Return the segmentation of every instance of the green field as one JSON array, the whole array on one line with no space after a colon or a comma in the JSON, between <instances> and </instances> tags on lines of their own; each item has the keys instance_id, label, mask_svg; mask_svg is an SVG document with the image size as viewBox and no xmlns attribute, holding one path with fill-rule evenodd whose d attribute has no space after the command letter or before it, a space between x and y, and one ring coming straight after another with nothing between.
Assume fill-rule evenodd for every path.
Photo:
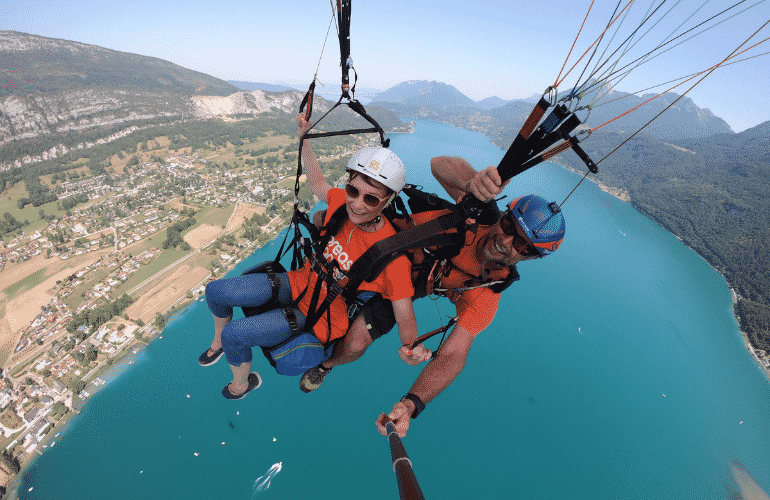
<instances>
[{"instance_id":1,"label":"green field","mask_svg":"<svg viewBox=\"0 0 770 500\"><path fill-rule=\"evenodd\" d=\"M128 278L125 282L116 288L117 296L127 292L132 288L188 253L179 249L161 250L161 254ZM208 224L220 227L225 225L234 210L234 206L219 207L201 207L195 216L196 224L186 230L184 234L203 224ZM130 254L136 256L152 247L161 248L167 233L163 230L157 234L130 247ZM211 260L209 256L205 261Z\"/></svg>"},{"instance_id":2,"label":"green field","mask_svg":"<svg viewBox=\"0 0 770 500\"><path fill-rule=\"evenodd\" d=\"M189 229L186 233L202 224L209 224L215 226L221 227L225 226L233 212L235 207L233 206L225 206L223 207L205 207L198 212L195 216L196 224Z\"/></svg>"},{"instance_id":3,"label":"green field","mask_svg":"<svg viewBox=\"0 0 770 500\"><path fill-rule=\"evenodd\" d=\"M53 215L57 217L64 217L65 211L57 208L58 201L53 201L37 207L27 204L23 209L19 209L17 203L18 199L28 196L26 189L23 182L19 182L9 189L0 194L0 216L6 212L10 213L16 219L21 222L25 220L30 222L20 229L26 233L33 232L46 226L47 222L39 218L39 212L42 208L46 215ZM11 235L8 235L3 238L9 240Z\"/></svg>"},{"instance_id":4,"label":"green field","mask_svg":"<svg viewBox=\"0 0 770 500\"><path fill-rule=\"evenodd\" d=\"M27 276L10 286L5 291L6 295L10 301L11 300L21 293L34 287L41 283L51 275L46 273L47 269L43 268Z\"/></svg>"},{"instance_id":5,"label":"green field","mask_svg":"<svg viewBox=\"0 0 770 500\"><path fill-rule=\"evenodd\" d=\"M168 249L161 251L160 255L147 264L143 266L126 280L123 284L116 287L114 296L116 297L121 295L152 276L188 253L179 249Z\"/></svg>"},{"instance_id":6,"label":"green field","mask_svg":"<svg viewBox=\"0 0 770 500\"><path fill-rule=\"evenodd\" d=\"M11 373L11 377L15 377L19 375L23 370L30 366L34 363L38 361L39 358L46 353L41 352L41 353L24 363L15 367Z\"/></svg>"},{"instance_id":7,"label":"green field","mask_svg":"<svg viewBox=\"0 0 770 500\"><path fill-rule=\"evenodd\" d=\"M82 295L88 291L97 283L105 279L109 275L112 270L103 268L98 268L85 275L83 282L73 288L72 292L63 300L71 310L74 310L83 303Z\"/></svg>"},{"instance_id":8,"label":"green field","mask_svg":"<svg viewBox=\"0 0 770 500\"><path fill-rule=\"evenodd\" d=\"M295 186L295 178L290 177L283 180L278 183L278 186L286 189L293 190Z\"/></svg>"}]
</instances>

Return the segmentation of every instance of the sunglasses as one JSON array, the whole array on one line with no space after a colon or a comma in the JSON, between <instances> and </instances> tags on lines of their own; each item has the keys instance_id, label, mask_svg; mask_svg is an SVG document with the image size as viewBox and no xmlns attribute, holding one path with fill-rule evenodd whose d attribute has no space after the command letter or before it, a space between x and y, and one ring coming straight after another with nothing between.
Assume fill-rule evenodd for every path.
<instances>
[{"instance_id":1,"label":"sunglasses","mask_svg":"<svg viewBox=\"0 0 770 500\"><path fill-rule=\"evenodd\" d=\"M500 227L504 234L513 237L512 243L514 248L518 254L524 257L535 257L541 255L526 238L520 235L516 228L518 224L515 220L511 211L506 209L499 221Z\"/></svg>"},{"instance_id":2,"label":"sunglasses","mask_svg":"<svg viewBox=\"0 0 770 500\"><path fill-rule=\"evenodd\" d=\"M371 208L376 208L383 200L372 194L366 193L368 194L363 194L363 200L364 204ZM345 191L348 196L353 199L357 198L361 195L360 190L351 184L347 183L345 187Z\"/></svg>"}]
</instances>

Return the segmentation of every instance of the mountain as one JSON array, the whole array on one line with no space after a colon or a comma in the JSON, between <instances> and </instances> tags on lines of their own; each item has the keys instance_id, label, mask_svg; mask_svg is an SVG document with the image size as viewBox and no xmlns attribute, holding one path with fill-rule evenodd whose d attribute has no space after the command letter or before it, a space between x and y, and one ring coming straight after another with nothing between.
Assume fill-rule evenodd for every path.
<instances>
[{"instance_id":1,"label":"mountain","mask_svg":"<svg viewBox=\"0 0 770 500\"><path fill-rule=\"evenodd\" d=\"M271 115L284 117L296 113L303 93L298 91L269 92L262 90L240 91L228 82L156 58L120 52L92 45L10 31L0 31L0 170L57 157L71 150L91 147L96 144L113 141L146 127L174 123L184 120L200 120L226 116L238 119L250 116ZM397 117L385 110L373 108L369 110L387 130L402 125ZM320 97L315 101L319 109L328 108L329 103Z\"/></svg>"},{"instance_id":2,"label":"mountain","mask_svg":"<svg viewBox=\"0 0 770 500\"><path fill-rule=\"evenodd\" d=\"M512 101L509 100L505 100L496 96L492 96L476 102L476 106L481 109L488 110L501 107Z\"/></svg>"},{"instance_id":3,"label":"mountain","mask_svg":"<svg viewBox=\"0 0 770 500\"><path fill-rule=\"evenodd\" d=\"M401 83L374 97L373 101L401 116L411 116L436 120L483 132L491 137L502 147L507 147L516 132L512 130L522 125L539 96L508 101L493 96L476 103L450 85L438 82L420 81L410 81ZM707 109L698 107L689 97L684 97L646 128L643 132L663 140L673 141L691 138L707 137L722 133L733 133L727 123ZM589 126L599 125L641 104L653 96L649 95L638 96L613 90L607 91L601 87L597 87L583 98L582 102L589 103L601 92L600 104L592 109L587 122ZM603 132L617 132L630 134L640 128L679 96L673 93L666 93L602 128ZM584 118L587 114L583 112L579 115Z\"/></svg>"},{"instance_id":4,"label":"mountain","mask_svg":"<svg viewBox=\"0 0 770 500\"><path fill-rule=\"evenodd\" d=\"M689 97L683 97L643 131L660 139L672 141L689 138L708 137L716 134L733 132L729 125L722 119L714 115L710 110L698 107ZM592 125L599 125L641 104L656 96L652 94L639 96L617 91L610 91L600 99L599 104L591 110L588 123ZM611 131L631 133L640 128L667 106L678 98L678 94L666 93L643 105L634 111L603 128L604 131ZM587 95L582 102L592 102L593 95Z\"/></svg>"},{"instance_id":5,"label":"mountain","mask_svg":"<svg viewBox=\"0 0 770 500\"><path fill-rule=\"evenodd\" d=\"M232 85L208 75L187 69L160 59L121 52L87 44L10 31L0 31L0 166L8 161L24 162L53 157L67 149L78 145L113 138L137 127L195 117L195 107L190 96L197 94L224 96L237 91Z\"/></svg>"},{"instance_id":6,"label":"mountain","mask_svg":"<svg viewBox=\"0 0 770 500\"><path fill-rule=\"evenodd\" d=\"M390 103L392 107L402 110L413 110L417 112L424 110L435 113L440 113L449 111L470 110L475 109L476 103L471 99L452 86L444 83L433 81L414 80L401 83L373 97L371 102L378 103Z\"/></svg>"},{"instance_id":7,"label":"mountain","mask_svg":"<svg viewBox=\"0 0 770 500\"><path fill-rule=\"evenodd\" d=\"M238 88L238 89L247 91L260 90L272 92L280 92L288 90L292 90L295 88L287 86L258 82L237 81L235 80L228 80L228 83Z\"/></svg>"},{"instance_id":8,"label":"mountain","mask_svg":"<svg viewBox=\"0 0 770 500\"><path fill-rule=\"evenodd\" d=\"M43 92L60 92L83 88L105 87L147 91L160 91L181 92L212 95L228 95L238 89L228 83L200 72L190 70L161 59L116 51L93 45L10 31L0 31L0 97Z\"/></svg>"}]
</instances>

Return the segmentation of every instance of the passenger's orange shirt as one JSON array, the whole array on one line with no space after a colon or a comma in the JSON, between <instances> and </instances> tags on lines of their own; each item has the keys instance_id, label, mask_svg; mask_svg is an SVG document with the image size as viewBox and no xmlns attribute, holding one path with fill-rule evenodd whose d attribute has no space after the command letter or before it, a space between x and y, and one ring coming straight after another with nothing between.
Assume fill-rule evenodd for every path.
<instances>
[{"instance_id":1,"label":"passenger's orange shirt","mask_svg":"<svg viewBox=\"0 0 770 500\"><path fill-rule=\"evenodd\" d=\"M382 228L374 232L367 232L356 226L347 218L340 231L329 240L324 255L330 263L335 258L342 271L348 271L353 263L358 258L375 243L396 233L389 221L383 217L385 223ZM364 282L359 286L359 290L376 292L391 301L412 297L415 293L410 278L412 265L406 256L401 256L391 262L373 282ZM313 331L317 338L324 342L344 336L348 329L347 307L343 298L338 295L330 305L331 335L328 330L325 313L314 325ZM318 276L310 268L310 264L306 261L302 268L288 273L293 299L296 300L307 284L307 291L297 306L306 316ZM327 192L328 207L324 223L327 224L333 213L345 203L345 191L339 188L332 188ZM326 298L326 286L324 282L319 298L319 304Z\"/></svg>"}]
</instances>

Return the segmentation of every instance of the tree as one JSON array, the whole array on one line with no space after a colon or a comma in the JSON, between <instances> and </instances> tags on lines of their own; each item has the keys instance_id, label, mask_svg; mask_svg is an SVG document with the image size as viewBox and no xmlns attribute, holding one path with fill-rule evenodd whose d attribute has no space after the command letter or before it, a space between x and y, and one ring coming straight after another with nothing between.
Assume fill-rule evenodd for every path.
<instances>
[{"instance_id":1,"label":"tree","mask_svg":"<svg viewBox=\"0 0 770 500\"><path fill-rule=\"evenodd\" d=\"M77 380L70 383L68 388L74 392L76 394L78 394L84 390L86 386L87 385L85 381L81 380Z\"/></svg>"},{"instance_id":2,"label":"tree","mask_svg":"<svg viewBox=\"0 0 770 500\"><path fill-rule=\"evenodd\" d=\"M94 361L97 359L98 352L96 348L92 345L89 345L86 350L85 356L86 358L89 362Z\"/></svg>"},{"instance_id":3,"label":"tree","mask_svg":"<svg viewBox=\"0 0 770 500\"><path fill-rule=\"evenodd\" d=\"M7 450L3 450L2 454L0 454L0 461L10 472L14 474L20 472L20 464L18 459L12 453Z\"/></svg>"},{"instance_id":4,"label":"tree","mask_svg":"<svg viewBox=\"0 0 770 500\"><path fill-rule=\"evenodd\" d=\"M162 331L166 324L166 320L164 316L160 313L156 313L154 320L154 324Z\"/></svg>"}]
</instances>

